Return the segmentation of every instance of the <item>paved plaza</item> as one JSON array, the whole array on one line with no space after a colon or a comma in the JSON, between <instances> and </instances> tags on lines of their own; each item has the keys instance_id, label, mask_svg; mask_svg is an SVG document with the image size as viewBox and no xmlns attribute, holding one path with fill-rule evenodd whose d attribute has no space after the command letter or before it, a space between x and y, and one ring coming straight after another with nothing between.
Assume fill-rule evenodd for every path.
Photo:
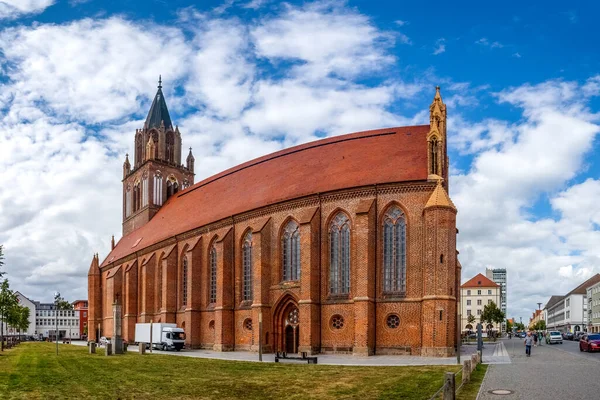
<instances>
[{"instance_id":1,"label":"paved plaza","mask_svg":"<svg viewBox=\"0 0 600 400\"><path fill-rule=\"evenodd\" d=\"M565 341L561 344L537 346L533 348L531 357L526 357L523 339L503 340L505 350L510 358L510 363L497 363L490 365L478 396L478 400L504 399L508 400L525 399L531 400L542 399L596 399L600 397L600 382L599 378L600 362L600 353L591 354L580 352L576 341ZM509 390L513 394L505 395L491 394L495 390Z\"/></svg>"}]
</instances>

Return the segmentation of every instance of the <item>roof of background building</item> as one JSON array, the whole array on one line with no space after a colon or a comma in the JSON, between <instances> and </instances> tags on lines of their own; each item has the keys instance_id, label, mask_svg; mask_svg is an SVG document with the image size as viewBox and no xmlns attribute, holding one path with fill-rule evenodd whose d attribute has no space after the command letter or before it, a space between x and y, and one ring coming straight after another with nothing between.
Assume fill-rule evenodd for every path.
<instances>
[{"instance_id":1,"label":"roof of background building","mask_svg":"<svg viewBox=\"0 0 600 400\"><path fill-rule=\"evenodd\" d=\"M245 212L269 205L310 195L343 189L378 184L427 180L427 145L426 136L429 131L429 125L374 130L333 137L293 147L270 154L229 169L200 182L170 198L147 224L120 239L116 246L102 263L102 267L123 257L178 234Z\"/></svg>"},{"instance_id":2,"label":"roof of background building","mask_svg":"<svg viewBox=\"0 0 600 400\"><path fill-rule=\"evenodd\" d=\"M484 275L480 273L462 285L461 288L468 288L487 287L485 288L492 287L499 287L501 286L497 284L488 278Z\"/></svg>"},{"instance_id":3,"label":"roof of background building","mask_svg":"<svg viewBox=\"0 0 600 400\"><path fill-rule=\"evenodd\" d=\"M587 288L588 287L600 282L600 273L598 273L587 280L565 295L565 297L566 297L573 294L586 294Z\"/></svg>"},{"instance_id":4,"label":"roof of background building","mask_svg":"<svg viewBox=\"0 0 600 400\"><path fill-rule=\"evenodd\" d=\"M564 299L565 296L555 295L553 295L549 300L544 308L545 309L551 308L553 306L561 300Z\"/></svg>"}]
</instances>

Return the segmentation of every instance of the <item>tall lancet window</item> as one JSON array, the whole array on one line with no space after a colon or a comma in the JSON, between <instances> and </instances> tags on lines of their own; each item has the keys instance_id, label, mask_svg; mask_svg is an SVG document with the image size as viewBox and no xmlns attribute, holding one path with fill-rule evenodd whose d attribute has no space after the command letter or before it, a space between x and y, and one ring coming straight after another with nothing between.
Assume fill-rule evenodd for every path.
<instances>
[{"instance_id":1,"label":"tall lancet window","mask_svg":"<svg viewBox=\"0 0 600 400\"><path fill-rule=\"evenodd\" d=\"M162 205L163 201L163 182L162 175L158 172L157 172L154 177L154 183L153 187L154 189L153 204L158 205Z\"/></svg>"},{"instance_id":2,"label":"tall lancet window","mask_svg":"<svg viewBox=\"0 0 600 400\"><path fill-rule=\"evenodd\" d=\"M289 281L298 280L300 276L300 236L298 224L294 221L290 220L284 229L282 236L282 256L283 278L284 281Z\"/></svg>"},{"instance_id":3,"label":"tall lancet window","mask_svg":"<svg viewBox=\"0 0 600 400\"><path fill-rule=\"evenodd\" d=\"M329 232L330 273L330 294L336 295L339 294L348 294L350 287L350 222L346 214L339 212L331 222Z\"/></svg>"},{"instance_id":4,"label":"tall lancet window","mask_svg":"<svg viewBox=\"0 0 600 400\"><path fill-rule=\"evenodd\" d=\"M252 232L250 231L245 235L244 240L242 247L243 257L242 256L243 264L243 301L249 301L253 300L253 282L252 275L253 271L252 248Z\"/></svg>"},{"instance_id":5,"label":"tall lancet window","mask_svg":"<svg viewBox=\"0 0 600 400\"><path fill-rule=\"evenodd\" d=\"M183 306L187 306L188 287L188 263L187 256L183 258L182 267L182 304Z\"/></svg>"},{"instance_id":6,"label":"tall lancet window","mask_svg":"<svg viewBox=\"0 0 600 400\"><path fill-rule=\"evenodd\" d=\"M174 133L169 131L166 135L166 161L170 163L174 163L175 161L174 153L175 149L175 140Z\"/></svg>"},{"instance_id":7,"label":"tall lancet window","mask_svg":"<svg viewBox=\"0 0 600 400\"><path fill-rule=\"evenodd\" d=\"M142 148L143 150L143 140L142 135L141 133L137 135L136 140L135 162L136 167L137 166L141 164L143 159Z\"/></svg>"},{"instance_id":8,"label":"tall lancet window","mask_svg":"<svg viewBox=\"0 0 600 400\"><path fill-rule=\"evenodd\" d=\"M406 287L406 219L404 214L400 208L396 206L391 206L384 215L383 228L383 286L384 292L391 293L405 293Z\"/></svg>"},{"instance_id":9,"label":"tall lancet window","mask_svg":"<svg viewBox=\"0 0 600 400\"><path fill-rule=\"evenodd\" d=\"M430 168L431 174L435 174L439 175L438 163L439 153L438 155L439 147L439 143L437 137L433 136L430 140L429 144L430 148L430 160L431 164Z\"/></svg>"},{"instance_id":10,"label":"tall lancet window","mask_svg":"<svg viewBox=\"0 0 600 400\"><path fill-rule=\"evenodd\" d=\"M210 264L210 278L209 299L209 304L215 304L217 299L217 252L215 246L213 245L210 251L210 256L209 260Z\"/></svg>"},{"instance_id":11,"label":"tall lancet window","mask_svg":"<svg viewBox=\"0 0 600 400\"><path fill-rule=\"evenodd\" d=\"M128 217L131 215L132 211L132 193L131 188L128 184L126 191L125 212L126 217Z\"/></svg>"}]
</instances>

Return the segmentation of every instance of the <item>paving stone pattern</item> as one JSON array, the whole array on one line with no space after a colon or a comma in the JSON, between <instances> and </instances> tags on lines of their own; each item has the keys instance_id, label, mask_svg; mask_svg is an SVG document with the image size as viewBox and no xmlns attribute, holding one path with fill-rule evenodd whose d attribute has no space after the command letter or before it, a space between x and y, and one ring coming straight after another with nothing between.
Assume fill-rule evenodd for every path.
<instances>
[{"instance_id":1,"label":"paving stone pattern","mask_svg":"<svg viewBox=\"0 0 600 400\"><path fill-rule=\"evenodd\" d=\"M519 339L503 340L503 346L510 358L510 363L497 363L489 366L486 376L477 399L482 400L503 399L507 400L526 399L530 400L543 399L600 399L600 354L597 360L593 358L586 358L579 354L567 352L561 349L560 345L552 346L545 345L532 348L532 357L526 357L523 341ZM513 394L505 395L496 395L488 392L499 389L511 390Z\"/></svg>"}]
</instances>

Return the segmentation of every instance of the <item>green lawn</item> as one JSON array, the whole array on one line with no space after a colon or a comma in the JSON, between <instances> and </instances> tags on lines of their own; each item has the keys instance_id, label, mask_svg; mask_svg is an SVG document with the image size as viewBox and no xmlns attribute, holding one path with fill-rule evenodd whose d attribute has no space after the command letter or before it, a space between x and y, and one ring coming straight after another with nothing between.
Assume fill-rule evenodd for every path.
<instances>
[{"instance_id":1,"label":"green lawn","mask_svg":"<svg viewBox=\"0 0 600 400\"><path fill-rule=\"evenodd\" d=\"M59 346L60 356L55 356L55 345L50 343L24 343L0 355L0 399L74 399L91 398L114 399L252 399L276 399L283 398L302 399L313 398L336 399L428 399L443 383L444 371L458 371L458 366L400 367L350 367L317 365L238 362L160 355L140 355L136 353L105 358L102 348L99 354L89 355L86 347L63 345ZM475 389L475 396L479 386L478 382Z\"/></svg>"}]
</instances>

